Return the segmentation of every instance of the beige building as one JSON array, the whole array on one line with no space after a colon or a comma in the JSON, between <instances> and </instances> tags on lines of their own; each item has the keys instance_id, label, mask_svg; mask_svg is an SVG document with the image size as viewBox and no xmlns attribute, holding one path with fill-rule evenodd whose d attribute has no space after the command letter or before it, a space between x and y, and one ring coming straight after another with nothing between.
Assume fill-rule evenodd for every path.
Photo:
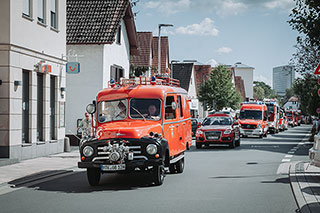
<instances>
[{"instance_id":1,"label":"beige building","mask_svg":"<svg viewBox=\"0 0 320 213\"><path fill-rule=\"evenodd\" d=\"M61 152L63 151L65 132L64 110L65 102L65 73L66 37L65 12L66 4L65 0L1 0L0 5L0 114L0 158L5 158L21 160Z\"/></svg>"}]
</instances>

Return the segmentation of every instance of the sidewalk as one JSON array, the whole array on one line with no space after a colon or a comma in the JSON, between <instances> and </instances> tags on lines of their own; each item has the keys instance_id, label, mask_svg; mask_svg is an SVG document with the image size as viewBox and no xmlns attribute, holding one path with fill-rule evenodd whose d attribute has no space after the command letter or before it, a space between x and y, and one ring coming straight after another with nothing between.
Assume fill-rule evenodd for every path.
<instances>
[{"instance_id":1,"label":"sidewalk","mask_svg":"<svg viewBox=\"0 0 320 213\"><path fill-rule=\"evenodd\" d=\"M297 162L292 164L289 171L290 183L292 190L298 206L301 213L311 213L320 212L320 167L316 167L308 164L310 162Z\"/></svg>"},{"instance_id":2,"label":"sidewalk","mask_svg":"<svg viewBox=\"0 0 320 213\"><path fill-rule=\"evenodd\" d=\"M80 160L78 147L74 147L71 152L66 152L33 159L25 160L14 164L2 166L0 168L0 185L4 185L8 183L12 185L16 185L19 183L28 182L46 177L69 172L77 168L77 162Z\"/></svg>"}]
</instances>

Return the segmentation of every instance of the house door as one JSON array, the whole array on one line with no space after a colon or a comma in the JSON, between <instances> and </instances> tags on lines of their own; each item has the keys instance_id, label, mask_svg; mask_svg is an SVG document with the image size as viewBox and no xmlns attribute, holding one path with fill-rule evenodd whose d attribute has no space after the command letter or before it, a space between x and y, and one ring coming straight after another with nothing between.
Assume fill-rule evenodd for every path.
<instances>
[{"instance_id":1,"label":"house door","mask_svg":"<svg viewBox=\"0 0 320 213\"><path fill-rule=\"evenodd\" d=\"M39 73L37 75L37 141L43 141L43 74Z\"/></svg>"},{"instance_id":2,"label":"house door","mask_svg":"<svg viewBox=\"0 0 320 213\"><path fill-rule=\"evenodd\" d=\"M55 105L56 99L55 88L55 84L56 80L54 76L51 76L50 79L50 139L53 140L55 139L55 113L56 109Z\"/></svg>"}]
</instances>

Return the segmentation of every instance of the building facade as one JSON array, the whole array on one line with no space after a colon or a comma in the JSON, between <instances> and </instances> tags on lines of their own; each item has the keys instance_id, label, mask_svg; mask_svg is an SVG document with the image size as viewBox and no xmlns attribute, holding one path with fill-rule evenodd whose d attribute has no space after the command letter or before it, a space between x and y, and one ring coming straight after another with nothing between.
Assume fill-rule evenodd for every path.
<instances>
[{"instance_id":1,"label":"building facade","mask_svg":"<svg viewBox=\"0 0 320 213\"><path fill-rule=\"evenodd\" d=\"M253 99L253 74L254 68L247 65L240 63L242 62L237 62L232 68L234 71L235 76L240 76L242 79L244 83L246 99Z\"/></svg>"},{"instance_id":2,"label":"building facade","mask_svg":"<svg viewBox=\"0 0 320 213\"><path fill-rule=\"evenodd\" d=\"M293 67L288 65L283 65L285 66L281 66L275 67L273 69L273 88L276 92L277 94L281 96L285 96L286 92L286 89L291 88L292 85L295 79L295 71Z\"/></svg>"},{"instance_id":3,"label":"building facade","mask_svg":"<svg viewBox=\"0 0 320 213\"><path fill-rule=\"evenodd\" d=\"M62 152L64 148L65 126L65 108L65 90L66 86L65 71L66 39L65 12L66 4L65 0L23 0L19 1L13 0L2 0L0 4L0 104L0 158L5 158L21 160Z\"/></svg>"},{"instance_id":4,"label":"building facade","mask_svg":"<svg viewBox=\"0 0 320 213\"><path fill-rule=\"evenodd\" d=\"M80 73L76 74L67 74L67 87L66 114L66 135L71 139L72 143L75 139L74 135L77 133L77 127L79 120L83 118L87 105L96 99L97 92L108 86L108 82L112 79L119 82L122 77L128 78L130 69L130 57L137 53L137 41L135 24L129 0L122 0L118 1L110 0L93 1L81 0L67 0L67 53L69 62L80 62Z\"/></svg>"}]
</instances>

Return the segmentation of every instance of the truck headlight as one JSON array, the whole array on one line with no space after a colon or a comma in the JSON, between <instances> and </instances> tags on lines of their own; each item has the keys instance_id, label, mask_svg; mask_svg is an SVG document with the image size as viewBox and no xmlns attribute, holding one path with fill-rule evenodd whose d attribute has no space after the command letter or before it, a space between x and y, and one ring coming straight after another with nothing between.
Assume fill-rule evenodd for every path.
<instances>
[{"instance_id":1,"label":"truck headlight","mask_svg":"<svg viewBox=\"0 0 320 213\"><path fill-rule=\"evenodd\" d=\"M198 130L197 129L196 134L200 135L204 133L202 132L204 131Z\"/></svg>"},{"instance_id":2,"label":"truck headlight","mask_svg":"<svg viewBox=\"0 0 320 213\"><path fill-rule=\"evenodd\" d=\"M230 129L226 129L228 130L224 131L224 134L231 134L232 132L232 130Z\"/></svg>"},{"instance_id":3,"label":"truck headlight","mask_svg":"<svg viewBox=\"0 0 320 213\"><path fill-rule=\"evenodd\" d=\"M157 153L157 146L154 144L150 144L146 147L146 151L149 155L153 155Z\"/></svg>"},{"instance_id":4,"label":"truck headlight","mask_svg":"<svg viewBox=\"0 0 320 213\"><path fill-rule=\"evenodd\" d=\"M83 154L85 157L89 157L93 155L94 151L92 147L91 146L87 146L83 148Z\"/></svg>"}]
</instances>

